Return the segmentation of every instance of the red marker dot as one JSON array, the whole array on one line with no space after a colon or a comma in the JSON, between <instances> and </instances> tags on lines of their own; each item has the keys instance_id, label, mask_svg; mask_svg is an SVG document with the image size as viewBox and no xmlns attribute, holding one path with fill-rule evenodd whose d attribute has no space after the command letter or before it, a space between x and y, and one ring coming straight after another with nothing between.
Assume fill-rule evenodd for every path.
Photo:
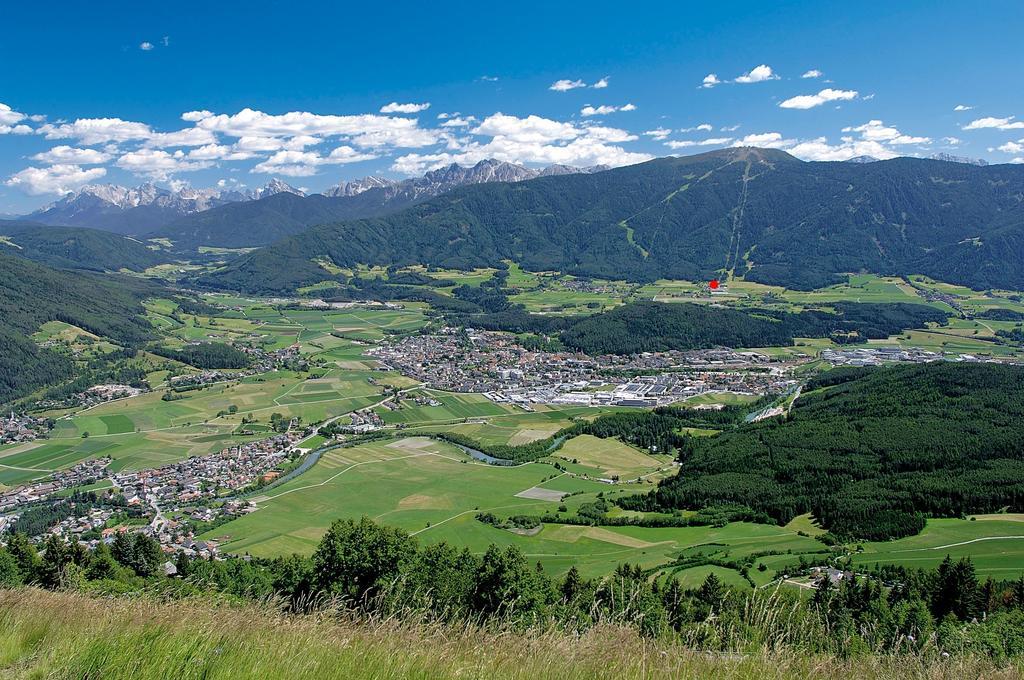
<instances>
[{"instance_id":1,"label":"red marker dot","mask_svg":"<svg viewBox=\"0 0 1024 680\"><path fill-rule=\"evenodd\" d=\"M709 282L709 285L710 289L715 290L719 288L719 281L716 279L714 279Z\"/></svg>"}]
</instances>

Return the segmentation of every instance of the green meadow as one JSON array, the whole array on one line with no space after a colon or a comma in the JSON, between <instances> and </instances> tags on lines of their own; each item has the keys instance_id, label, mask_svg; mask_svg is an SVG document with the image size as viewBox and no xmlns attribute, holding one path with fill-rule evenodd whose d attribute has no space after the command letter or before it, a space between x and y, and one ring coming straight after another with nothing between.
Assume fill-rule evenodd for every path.
<instances>
[{"instance_id":1,"label":"green meadow","mask_svg":"<svg viewBox=\"0 0 1024 680\"><path fill-rule=\"evenodd\" d=\"M602 492L607 497L653 489L651 484L613 486L560 473L548 464L534 463L511 467L491 466L472 461L453 445L420 437L407 438L331 450L306 474L255 499L260 509L209 532L204 538L219 539L223 550L267 557L291 553L310 554L333 519L368 516L377 521L405 529L425 542L445 541L481 553L491 544L519 546L529 558L560 574L574 564L587 576L607 575L617 563L628 562L651 568L667 567L682 551L705 549L738 557L765 550L812 552L823 549L822 544L797 533L799 528L737 523L722 527L643 528L545 525L537 532L515 533L476 521L477 512L492 512L500 516L557 512L562 503L570 513ZM701 581L704 573L682 576ZM734 570L728 580L743 580ZM558 501L557 493L574 494Z\"/></svg>"}]
</instances>

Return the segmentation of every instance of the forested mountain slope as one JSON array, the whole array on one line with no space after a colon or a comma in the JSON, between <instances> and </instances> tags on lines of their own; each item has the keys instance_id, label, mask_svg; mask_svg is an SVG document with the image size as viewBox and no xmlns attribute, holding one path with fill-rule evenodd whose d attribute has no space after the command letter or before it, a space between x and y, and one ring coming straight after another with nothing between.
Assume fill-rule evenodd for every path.
<instances>
[{"instance_id":1,"label":"forested mountain slope","mask_svg":"<svg viewBox=\"0 0 1024 680\"><path fill-rule=\"evenodd\" d=\"M0 242L0 249L9 254L36 261L55 268L117 271L123 269L142 271L150 267L167 261L167 258L138 241L115 233L88 228L49 226L27 222L12 222L0 221L0 236L6 237Z\"/></svg>"},{"instance_id":2,"label":"forested mountain slope","mask_svg":"<svg viewBox=\"0 0 1024 680\"><path fill-rule=\"evenodd\" d=\"M695 280L727 274L794 288L813 288L837 282L839 272L868 271L883 274L919 273L974 287L1024 288L1024 167L1005 165L983 167L942 161L905 158L866 164L803 162L777 149L736 148L679 158L667 158L593 174L544 177L523 182L464 187L387 217L321 225L247 256L202 281L212 287L278 292L327 278L326 272L310 260L326 256L339 265L420 263L459 268L492 265L508 258L531 270L553 270L619 279L650 280L662 277Z\"/></svg>"},{"instance_id":3,"label":"forested mountain slope","mask_svg":"<svg viewBox=\"0 0 1024 680\"><path fill-rule=\"evenodd\" d=\"M1008 505L1012 511L1024 511L1024 366L940 363L831 371L811 382L786 419L751 424L715 437L694 439L683 455L679 474L648 496L634 497L627 506L647 509L696 508L722 503L738 503L766 513L782 523L810 511L831 531L842 536L877 540L913 534L923 529L925 516L957 516L963 513L996 511Z\"/></svg>"},{"instance_id":4,"label":"forested mountain slope","mask_svg":"<svg viewBox=\"0 0 1024 680\"><path fill-rule=\"evenodd\" d=\"M58 271L20 258L0 253L0 403L26 394L39 386L52 383L70 375L73 366L68 359L49 350L39 347L29 336L47 321L57 320L72 324L125 345L133 346L151 338L152 332L150 324L144 317L140 299L156 290L155 284L126 277L115 280L91 274Z\"/></svg>"}]
</instances>

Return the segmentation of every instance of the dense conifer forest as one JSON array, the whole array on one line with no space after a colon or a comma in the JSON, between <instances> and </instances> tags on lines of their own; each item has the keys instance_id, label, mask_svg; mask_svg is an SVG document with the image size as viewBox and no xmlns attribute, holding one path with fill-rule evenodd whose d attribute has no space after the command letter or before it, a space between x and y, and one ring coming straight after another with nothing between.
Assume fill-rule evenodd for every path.
<instances>
[{"instance_id":1,"label":"dense conifer forest","mask_svg":"<svg viewBox=\"0 0 1024 680\"><path fill-rule=\"evenodd\" d=\"M987 364L932 363L919 365L831 371L809 384L788 417L742 426L715 437L689 440L680 455L682 466L677 477L664 481L654 493L625 500L622 505L635 509L697 508L720 503L738 503L766 513L782 524L808 511L837 536L878 540L915 534L923 528L926 517L956 517L966 513L1024 509L1024 367Z\"/></svg>"}]
</instances>

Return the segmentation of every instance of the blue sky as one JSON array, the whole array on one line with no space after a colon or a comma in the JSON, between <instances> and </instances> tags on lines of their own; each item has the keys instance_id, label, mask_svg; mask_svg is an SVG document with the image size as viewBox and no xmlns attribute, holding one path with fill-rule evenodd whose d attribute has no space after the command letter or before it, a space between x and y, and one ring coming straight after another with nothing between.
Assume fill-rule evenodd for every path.
<instances>
[{"instance_id":1,"label":"blue sky","mask_svg":"<svg viewBox=\"0 0 1024 680\"><path fill-rule=\"evenodd\" d=\"M776 146L807 160L841 160L860 153L883 157L946 152L1000 162L1024 162L1024 51L1019 48L1024 3L996 0L977 3L763 2L703 3L672 2L506 3L339 3L267 2L225 3L19 3L5 9L0 43L0 213L24 213L88 182L134 185L150 179L166 185L258 187L274 176L312 191L371 173L401 178L450 162L469 164L488 156L538 166L552 163L621 165L668 154L688 154L736 144Z\"/></svg>"}]
</instances>

